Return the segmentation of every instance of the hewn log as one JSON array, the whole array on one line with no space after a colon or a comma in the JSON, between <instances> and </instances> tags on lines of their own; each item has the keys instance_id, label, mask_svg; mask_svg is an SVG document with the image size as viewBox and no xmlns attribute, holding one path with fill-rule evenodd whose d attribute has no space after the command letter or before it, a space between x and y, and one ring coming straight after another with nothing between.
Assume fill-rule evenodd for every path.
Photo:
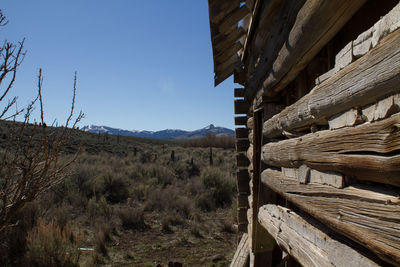
<instances>
[{"instance_id":1,"label":"hewn log","mask_svg":"<svg viewBox=\"0 0 400 267\"><path fill-rule=\"evenodd\" d=\"M245 116L236 116L235 118L234 116L235 125L246 125L247 123L247 117Z\"/></svg>"},{"instance_id":2,"label":"hewn log","mask_svg":"<svg viewBox=\"0 0 400 267\"><path fill-rule=\"evenodd\" d=\"M238 224L238 232L246 233L248 230L248 224L246 224L242 223Z\"/></svg>"},{"instance_id":3,"label":"hewn log","mask_svg":"<svg viewBox=\"0 0 400 267\"><path fill-rule=\"evenodd\" d=\"M287 179L278 171L267 169L262 173L262 183L272 189L303 210L336 231L365 247L387 262L397 265L400 261L400 208L398 194L397 192L388 192L389 188L376 186L372 187L361 186L357 187L353 186L342 189L338 189L328 186L307 184L309 185L300 184L293 180Z\"/></svg>"},{"instance_id":4,"label":"hewn log","mask_svg":"<svg viewBox=\"0 0 400 267\"><path fill-rule=\"evenodd\" d=\"M399 93L400 74L400 30L398 30L382 40L382 42L364 56L342 70L315 88L308 94L292 105L286 108L280 113L264 123L263 132L265 137L272 138L282 135L282 130L292 130L304 128L334 115L348 110L356 106L360 107L374 103L388 95Z\"/></svg>"},{"instance_id":5,"label":"hewn log","mask_svg":"<svg viewBox=\"0 0 400 267\"><path fill-rule=\"evenodd\" d=\"M275 94L287 86L298 74L336 34L367 0L352 0L354 1L342 0L333 1L325 0L308 0L301 9L297 15L296 21L290 32L288 39L279 52L278 57L276 58L272 68L263 83L262 89L264 92L271 91Z\"/></svg>"},{"instance_id":6,"label":"hewn log","mask_svg":"<svg viewBox=\"0 0 400 267\"><path fill-rule=\"evenodd\" d=\"M239 28L236 28L226 35L222 36L217 39L214 40L215 45L214 46L217 53L223 51L228 47L238 40L246 34L245 30L241 27L237 27Z\"/></svg>"},{"instance_id":7,"label":"hewn log","mask_svg":"<svg viewBox=\"0 0 400 267\"><path fill-rule=\"evenodd\" d=\"M249 185L250 178L247 170L245 169L241 169L237 171L236 178L237 186L237 190L239 194L246 194L246 195L250 192Z\"/></svg>"},{"instance_id":8,"label":"hewn log","mask_svg":"<svg viewBox=\"0 0 400 267\"><path fill-rule=\"evenodd\" d=\"M235 131L235 138L239 139L242 138L248 138L249 130L248 128L236 128Z\"/></svg>"},{"instance_id":9,"label":"hewn log","mask_svg":"<svg viewBox=\"0 0 400 267\"><path fill-rule=\"evenodd\" d=\"M231 263L230 266L231 267L247 267L249 263L249 254L248 235L245 233L243 234L238 246Z\"/></svg>"},{"instance_id":10,"label":"hewn log","mask_svg":"<svg viewBox=\"0 0 400 267\"><path fill-rule=\"evenodd\" d=\"M246 126L247 124L247 128L252 129L253 129L254 121L253 117L249 117L251 118L248 118L247 122Z\"/></svg>"},{"instance_id":11,"label":"hewn log","mask_svg":"<svg viewBox=\"0 0 400 267\"><path fill-rule=\"evenodd\" d=\"M267 41L272 28L276 20L276 17L279 13L279 9L283 1L281 0L276 0L262 1L258 0L254 8L246 40L245 39L244 52L242 58L242 63L250 60L247 60L248 56L253 57L250 62L255 62L254 57L258 56L266 46ZM253 67L249 65L248 68L251 74Z\"/></svg>"},{"instance_id":12,"label":"hewn log","mask_svg":"<svg viewBox=\"0 0 400 267\"><path fill-rule=\"evenodd\" d=\"M249 146L249 141L246 137L245 139L236 139L235 141L236 151L239 152L243 152L247 151L247 150Z\"/></svg>"},{"instance_id":13,"label":"hewn log","mask_svg":"<svg viewBox=\"0 0 400 267\"><path fill-rule=\"evenodd\" d=\"M238 208L247 208L249 207L248 196L247 194L238 194L237 197L237 202Z\"/></svg>"},{"instance_id":14,"label":"hewn log","mask_svg":"<svg viewBox=\"0 0 400 267\"><path fill-rule=\"evenodd\" d=\"M249 85L245 93L245 99L250 102L260 87L260 83L265 76L270 70L274 61L278 54L280 49L287 39L291 28L295 21L298 12L305 0L294 1L286 0L281 3L277 3L276 1L271 2L271 23L263 23L262 28L257 31L265 31L264 36L260 36L256 47L259 47L261 51L257 51L253 55L252 63L259 62L259 63L249 80ZM257 52L262 52L258 61L259 56ZM250 70L252 70L253 66L249 66ZM267 8L267 14L269 13L268 6Z\"/></svg>"},{"instance_id":15,"label":"hewn log","mask_svg":"<svg viewBox=\"0 0 400 267\"><path fill-rule=\"evenodd\" d=\"M317 267L326 266L380 266L358 252L351 247L334 239L321 230L322 226L318 228L310 223L294 212L286 208L280 206L268 204L260 208L258 215L259 221L277 241L278 245L282 247L303 266L313 266Z\"/></svg>"},{"instance_id":16,"label":"hewn log","mask_svg":"<svg viewBox=\"0 0 400 267\"><path fill-rule=\"evenodd\" d=\"M217 64L221 64L222 63L226 60L230 58L235 54L241 49L242 49L242 46L240 42L235 42L228 47L224 50L215 56L214 59L217 63Z\"/></svg>"},{"instance_id":17,"label":"hewn log","mask_svg":"<svg viewBox=\"0 0 400 267\"><path fill-rule=\"evenodd\" d=\"M238 215L238 223L241 224L246 224L248 223L247 212L248 209L245 207L241 207L237 209Z\"/></svg>"},{"instance_id":18,"label":"hewn log","mask_svg":"<svg viewBox=\"0 0 400 267\"><path fill-rule=\"evenodd\" d=\"M245 154L246 153L238 153L236 156L236 166L239 167L249 167L247 166L251 163L250 162Z\"/></svg>"},{"instance_id":19,"label":"hewn log","mask_svg":"<svg viewBox=\"0 0 400 267\"><path fill-rule=\"evenodd\" d=\"M248 103L247 103L243 100L236 99L234 102L234 113L237 114L247 114L249 107Z\"/></svg>"},{"instance_id":20,"label":"hewn log","mask_svg":"<svg viewBox=\"0 0 400 267\"><path fill-rule=\"evenodd\" d=\"M234 91L234 97L238 97L239 98L244 96L244 93L245 89L243 88L235 88Z\"/></svg>"},{"instance_id":21,"label":"hewn log","mask_svg":"<svg viewBox=\"0 0 400 267\"><path fill-rule=\"evenodd\" d=\"M225 33L227 32L234 27L237 27L239 21L245 17L249 12L249 11L246 5L242 5L241 7L237 7L222 20L218 26L218 31L221 33Z\"/></svg>"},{"instance_id":22,"label":"hewn log","mask_svg":"<svg viewBox=\"0 0 400 267\"><path fill-rule=\"evenodd\" d=\"M253 159L253 149L254 151L252 143L247 150L246 155L247 157L250 161L251 163Z\"/></svg>"},{"instance_id":23,"label":"hewn log","mask_svg":"<svg viewBox=\"0 0 400 267\"><path fill-rule=\"evenodd\" d=\"M233 71L240 66L239 56L238 56L236 52L230 59L220 64L217 64L215 60L214 65L214 73L215 71L214 84L216 86L222 82L231 75L232 75Z\"/></svg>"},{"instance_id":24,"label":"hewn log","mask_svg":"<svg viewBox=\"0 0 400 267\"><path fill-rule=\"evenodd\" d=\"M378 122L365 124L350 128L345 128L332 131L328 130L318 132L305 135L301 137L267 144L263 146L263 152L262 159L266 164L278 167L299 167L303 164L320 171L333 171L356 177L359 179L400 186L400 155L398 152L400 148L400 113L387 119Z\"/></svg>"}]
</instances>

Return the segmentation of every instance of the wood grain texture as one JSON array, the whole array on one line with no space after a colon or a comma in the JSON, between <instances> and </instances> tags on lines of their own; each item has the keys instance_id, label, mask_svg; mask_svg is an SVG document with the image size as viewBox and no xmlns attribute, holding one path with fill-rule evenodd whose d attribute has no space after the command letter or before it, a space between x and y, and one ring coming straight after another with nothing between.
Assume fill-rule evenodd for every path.
<instances>
[{"instance_id":1,"label":"wood grain texture","mask_svg":"<svg viewBox=\"0 0 400 267\"><path fill-rule=\"evenodd\" d=\"M235 88L234 91L234 97L239 97L237 98L244 97L244 94L245 88Z\"/></svg>"},{"instance_id":2,"label":"wood grain texture","mask_svg":"<svg viewBox=\"0 0 400 267\"><path fill-rule=\"evenodd\" d=\"M238 153L236 156L236 166L239 167L249 167L247 166L251 163L250 162L247 157L245 153Z\"/></svg>"},{"instance_id":3,"label":"wood grain texture","mask_svg":"<svg viewBox=\"0 0 400 267\"><path fill-rule=\"evenodd\" d=\"M247 123L247 117L245 116L238 116L234 117L235 126L236 125L246 125Z\"/></svg>"},{"instance_id":4,"label":"wood grain texture","mask_svg":"<svg viewBox=\"0 0 400 267\"><path fill-rule=\"evenodd\" d=\"M235 141L236 151L239 152L244 152L248 149L249 145L249 140L246 138L242 138L244 139L236 139Z\"/></svg>"},{"instance_id":5,"label":"wood grain texture","mask_svg":"<svg viewBox=\"0 0 400 267\"><path fill-rule=\"evenodd\" d=\"M308 0L297 14L296 22L290 32L288 39L279 52L278 57L276 58L271 71L263 83L262 89L264 92L272 90L274 94L280 91L288 85L299 73L336 34L367 0L352 0L354 1L342 0L333 1L327 0Z\"/></svg>"},{"instance_id":6,"label":"wood grain texture","mask_svg":"<svg viewBox=\"0 0 400 267\"><path fill-rule=\"evenodd\" d=\"M248 103L247 103L243 100L239 99L235 99L237 100L234 100L234 113L237 114L247 114L249 107Z\"/></svg>"},{"instance_id":7,"label":"wood grain texture","mask_svg":"<svg viewBox=\"0 0 400 267\"><path fill-rule=\"evenodd\" d=\"M332 116L348 110L356 106L361 107L370 104L372 104L385 97L400 92L400 74L400 31L399 29L385 38L374 49L370 50L367 54L340 71L324 82L316 87L308 94L292 105L284 109L283 111L264 123L263 132L264 136L270 138L274 138L282 135L282 130L294 130L304 128L322 120L325 121Z\"/></svg>"},{"instance_id":8,"label":"wood grain texture","mask_svg":"<svg viewBox=\"0 0 400 267\"><path fill-rule=\"evenodd\" d=\"M245 232L244 234L243 234L238 246L231 263L230 266L231 267L247 267L249 263L249 255L248 236Z\"/></svg>"},{"instance_id":9,"label":"wood grain texture","mask_svg":"<svg viewBox=\"0 0 400 267\"><path fill-rule=\"evenodd\" d=\"M350 128L345 128L332 131L327 130L309 134L296 138L267 144L263 146L263 151L262 158L263 162L269 165L279 167L299 167L304 164L313 169L321 171L333 171L356 177L359 179L400 186L400 113L387 119L378 122L365 124Z\"/></svg>"},{"instance_id":10,"label":"wood grain texture","mask_svg":"<svg viewBox=\"0 0 400 267\"><path fill-rule=\"evenodd\" d=\"M248 128L236 128L235 131L235 138L239 139L242 138L248 138L249 130Z\"/></svg>"},{"instance_id":11,"label":"wood grain texture","mask_svg":"<svg viewBox=\"0 0 400 267\"><path fill-rule=\"evenodd\" d=\"M305 1L304 0L298 1L285 0L281 2L283 3L275 1L271 2L271 9L267 9L266 13L270 12L271 22L261 24L262 28L256 30L259 32L266 32L261 36L259 37L258 44L254 45L259 48L254 48L258 53L254 53L252 62L261 62L257 66L249 79L249 83L245 93L245 99L250 103L259 88L263 78L271 69L273 63L279 52L279 50L286 41L291 28L295 21L298 12ZM250 70L254 67L249 66Z\"/></svg>"},{"instance_id":12,"label":"wood grain texture","mask_svg":"<svg viewBox=\"0 0 400 267\"><path fill-rule=\"evenodd\" d=\"M400 207L399 203L398 192L388 192L389 188L376 186L372 187L347 187L343 189L338 189L328 186L307 184L307 185L299 184L295 181L284 177L280 171L268 169L262 173L262 183L273 190L280 194L288 200L329 227L367 248L383 260L395 265L400 262Z\"/></svg>"},{"instance_id":13,"label":"wood grain texture","mask_svg":"<svg viewBox=\"0 0 400 267\"><path fill-rule=\"evenodd\" d=\"M318 228L309 223L296 213L286 208L280 206L268 204L260 208L258 216L260 222L276 240L278 244L301 264L304 266L314 267L333 266L346 266L350 267L363 266L379 266L352 248L334 239Z\"/></svg>"}]
</instances>

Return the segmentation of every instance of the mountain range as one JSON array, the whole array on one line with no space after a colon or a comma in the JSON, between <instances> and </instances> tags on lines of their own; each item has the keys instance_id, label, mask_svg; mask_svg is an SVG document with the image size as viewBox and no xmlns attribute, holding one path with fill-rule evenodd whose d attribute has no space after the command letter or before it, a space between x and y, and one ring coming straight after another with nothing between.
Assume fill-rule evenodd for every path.
<instances>
[{"instance_id":1,"label":"mountain range","mask_svg":"<svg viewBox=\"0 0 400 267\"><path fill-rule=\"evenodd\" d=\"M167 129L159 131L150 131L142 130L144 131L132 130L133 131L109 127L107 126L102 126L90 125L82 127L81 130L86 132L106 134L128 136L147 138L158 139L170 140L179 139L191 139L204 137L209 134L214 134L218 136L225 136L234 137L234 131L230 129L212 125L214 124L209 125L200 129L192 131L188 131L177 129Z\"/></svg>"}]
</instances>

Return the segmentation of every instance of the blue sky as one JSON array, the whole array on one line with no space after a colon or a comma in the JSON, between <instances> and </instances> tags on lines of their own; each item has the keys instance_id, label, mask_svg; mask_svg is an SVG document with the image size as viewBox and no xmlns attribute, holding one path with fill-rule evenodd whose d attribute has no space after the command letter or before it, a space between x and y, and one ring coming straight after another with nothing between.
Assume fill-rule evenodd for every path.
<instances>
[{"instance_id":1,"label":"blue sky","mask_svg":"<svg viewBox=\"0 0 400 267\"><path fill-rule=\"evenodd\" d=\"M19 96L18 107L25 105L35 96L38 70L42 67L44 74L44 84L45 112L46 120L50 122L56 118L61 122L66 118L70 104L74 72L78 71L77 108L87 114L80 126L89 124L102 125L126 129L151 130L159 130L167 128L176 128L190 130L201 128L211 123L233 129L233 86L232 77L214 89L213 82L213 63L209 28L207 0L115 0L111 1L99 0L8 0L3 2L0 6L10 23L0 31L2 41L6 39L15 42L26 38L27 55L20 68L12 95Z\"/></svg>"}]
</instances>

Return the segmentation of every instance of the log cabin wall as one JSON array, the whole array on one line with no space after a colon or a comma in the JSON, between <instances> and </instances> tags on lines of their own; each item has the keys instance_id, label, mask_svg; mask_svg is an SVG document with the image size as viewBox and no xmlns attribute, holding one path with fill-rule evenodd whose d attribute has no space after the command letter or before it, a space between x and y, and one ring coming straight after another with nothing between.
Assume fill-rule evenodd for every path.
<instances>
[{"instance_id":1,"label":"log cabin wall","mask_svg":"<svg viewBox=\"0 0 400 267\"><path fill-rule=\"evenodd\" d=\"M232 75L240 87L234 89L234 102L236 145L238 204L238 228L243 234L230 266L400 266L400 49L400 1L356 0L299 0L257 0L247 1L209 0L210 26L214 60L215 86Z\"/></svg>"}]
</instances>

